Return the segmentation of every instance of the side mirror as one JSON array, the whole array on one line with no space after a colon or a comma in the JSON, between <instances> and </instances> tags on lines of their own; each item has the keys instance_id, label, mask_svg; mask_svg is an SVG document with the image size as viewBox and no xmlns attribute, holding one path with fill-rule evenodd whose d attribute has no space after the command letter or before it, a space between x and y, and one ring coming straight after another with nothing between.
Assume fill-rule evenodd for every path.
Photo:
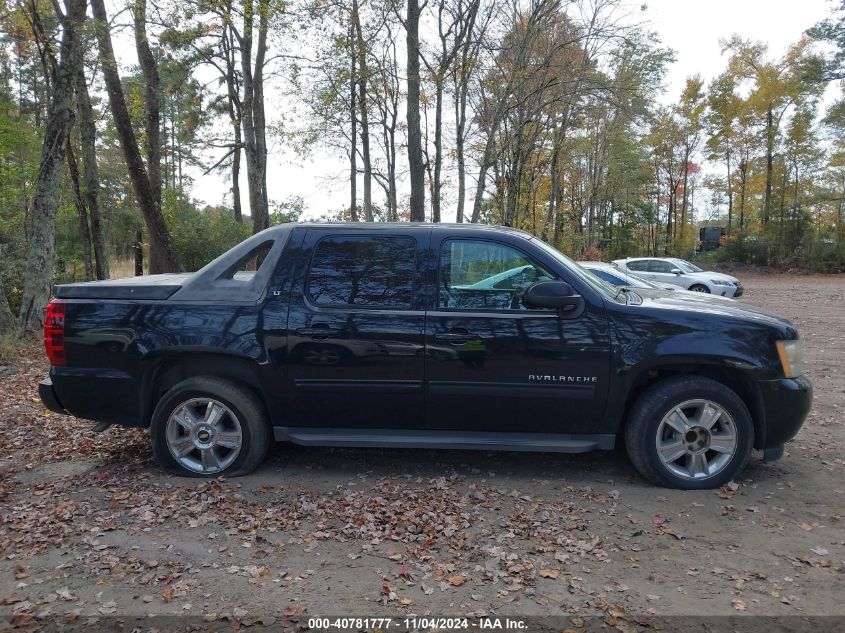
<instances>
[{"instance_id":1,"label":"side mirror","mask_svg":"<svg viewBox=\"0 0 845 633\"><path fill-rule=\"evenodd\" d=\"M676 275L681 275L683 271L677 268L673 268L670 272Z\"/></svg>"},{"instance_id":2,"label":"side mirror","mask_svg":"<svg viewBox=\"0 0 845 633\"><path fill-rule=\"evenodd\" d=\"M533 284L526 291L523 298L523 303L527 308L552 309L564 309L578 307L583 303L583 299L580 295L574 294L572 287L568 283L561 281L542 281Z\"/></svg>"}]
</instances>

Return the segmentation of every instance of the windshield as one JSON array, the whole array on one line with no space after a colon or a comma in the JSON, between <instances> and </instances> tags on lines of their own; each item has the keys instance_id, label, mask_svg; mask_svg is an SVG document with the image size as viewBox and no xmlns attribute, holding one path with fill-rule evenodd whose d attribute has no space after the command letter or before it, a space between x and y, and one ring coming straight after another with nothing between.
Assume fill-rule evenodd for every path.
<instances>
[{"instance_id":1,"label":"windshield","mask_svg":"<svg viewBox=\"0 0 845 633\"><path fill-rule=\"evenodd\" d=\"M684 272L690 273L705 272L701 268L685 260L679 259L674 259L673 262Z\"/></svg>"},{"instance_id":2,"label":"windshield","mask_svg":"<svg viewBox=\"0 0 845 633\"><path fill-rule=\"evenodd\" d=\"M534 238L534 243L538 245L549 253L557 260L564 264L571 273L607 298L613 300L618 300L619 289L607 282L599 278L559 251L541 240Z\"/></svg>"}]
</instances>

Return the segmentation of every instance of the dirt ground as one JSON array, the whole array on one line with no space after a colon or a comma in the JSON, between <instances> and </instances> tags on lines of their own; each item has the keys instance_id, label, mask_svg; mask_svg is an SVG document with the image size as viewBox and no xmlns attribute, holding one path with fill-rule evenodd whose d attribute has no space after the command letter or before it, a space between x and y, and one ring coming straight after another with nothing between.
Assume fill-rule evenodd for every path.
<instances>
[{"instance_id":1,"label":"dirt ground","mask_svg":"<svg viewBox=\"0 0 845 633\"><path fill-rule=\"evenodd\" d=\"M577 629L582 617L597 616L609 626L643 628L654 615L845 615L845 368L845 276L746 276L746 301L768 307L796 321L806 341L808 372L816 391L813 413L780 462L764 465L757 456L736 482L718 491L682 492L657 488L640 480L621 452L572 455L358 449L319 449L277 444L265 465L252 476L233 480L205 481L166 476L152 459L147 433L114 427L97 436L87 423L46 412L35 388L48 367L39 348L26 351L0 371L0 621L30 628L58 613L97 618L161 615L193 616L199 622L223 621L234 626L278 622L305 628L308 617L327 615L559 615Z\"/></svg>"}]
</instances>

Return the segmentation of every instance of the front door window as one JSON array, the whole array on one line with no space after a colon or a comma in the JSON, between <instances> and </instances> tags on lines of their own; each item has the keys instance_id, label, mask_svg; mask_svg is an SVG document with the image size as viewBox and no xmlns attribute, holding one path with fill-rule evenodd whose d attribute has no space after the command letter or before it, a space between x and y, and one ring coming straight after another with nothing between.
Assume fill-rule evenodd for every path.
<instances>
[{"instance_id":1,"label":"front door window","mask_svg":"<svg viewBox=\"0 0 845 633\"><path fill-rule=\"evenodd\" d=\"M438 308L465 310L505 311L510 310L525 310L522 299L527 288L538 281L551 280L555 277L543 267L512 247L494 242L475 240L448 240L442 244L438 290Z\"/></svg>"}]
</instances>

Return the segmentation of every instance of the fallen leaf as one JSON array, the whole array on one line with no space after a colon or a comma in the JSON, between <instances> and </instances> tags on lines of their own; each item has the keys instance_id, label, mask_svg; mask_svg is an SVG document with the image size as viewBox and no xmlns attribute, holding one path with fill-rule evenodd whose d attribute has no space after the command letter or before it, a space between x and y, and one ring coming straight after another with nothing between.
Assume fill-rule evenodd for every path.
<instances>
[{"instance_id":1,"label":"fallen leaf","mask_svg":"<svg viewBox=\"0 0 845 633\"><path fill-rule=\"evenodd\" d=\"M455 574L457 575L448 576L447 581L453 586L461 586L466 582L466 578L464 576Z\"/></svg>"},{"instance_id":2,"label":"fallen leaf","mask_svg":"<svg viewBox=\"0 0 845 633\"><path fill-rule=\"evenodd\" d=\"M541 577L554 579L558 578L560 573L559 570L551 569L542 569L538 572Z\"/></svg>"},{"instance_id":3,"label":"fallen leaf","mask_svg":"<svg viewBox=\"0 0 845 633\"><path fill-rule=\"evenodd\" d=\"M741 611L745 611L747 608L747 604L743 600L739 599L734 599L731 603L732 607L736 610Z\"/></svg>"}]
</instances>

